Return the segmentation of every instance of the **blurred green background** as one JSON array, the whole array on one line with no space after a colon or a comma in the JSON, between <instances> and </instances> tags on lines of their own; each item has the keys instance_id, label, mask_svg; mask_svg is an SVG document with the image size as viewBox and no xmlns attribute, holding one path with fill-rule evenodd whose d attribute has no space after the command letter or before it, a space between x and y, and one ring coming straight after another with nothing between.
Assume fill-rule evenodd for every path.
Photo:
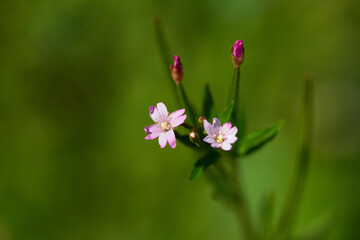
<instances>
[{"instance_id":1,"label":"blurred green background","mask_svg":"<svg viewBox=\"0 0 360 240\"><path fill-rule=\"evenodd\" d=\"M247 116L248 130L265 128L280 119L285 119L285 126L279 136L261 151L244 160L241 169L252 215L259 221L259 205L265 193L275 191L277 218L283 204L293 173L297 147L301 86L301 76L306 69L315 77L315 130L309 178L296 227L297 232L314 220L333 213L334 223L326 239L360 239L360 70L360 0L308 0L298 1L276 0L207 1L203 0L166 1L64 0L2 0L0 4L0 240L81 239L93 240L182 239L230 240L239 238L235 217L211 197L212 190L203 177L193 182L186 181L195 159L192 151L179 144L176 150L159 148L157 141L145 141L144 127L152 123L148 113L148 107L162 100L171 112L177 108L168 81L154 33L153 16L158 16L163 20L172 53L180 55L184 66L184 85L195 104L200 107L202 85L209 82L220 111L224 106L233 71L229 50L236 39L244 39L245 59L242 67L241 96Z\"/></svg>"}]
</instances>

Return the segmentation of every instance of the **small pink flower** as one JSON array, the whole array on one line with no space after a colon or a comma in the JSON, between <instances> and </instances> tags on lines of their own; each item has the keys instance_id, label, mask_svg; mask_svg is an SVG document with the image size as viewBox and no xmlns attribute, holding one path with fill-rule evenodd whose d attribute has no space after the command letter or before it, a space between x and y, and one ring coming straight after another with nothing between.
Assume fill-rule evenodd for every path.
<instances>
[{"instance_id":1,"label":"small pink flower","mask_svg":"<svg viewBox=\"0 0 360 240\"><path fill-rule=\"evenodd\" d=\"M230 145L237 141L237 137L235 136L238 131L237 127L232 127L232 126L231 122L225 123L222 127L220 121L216 118L213 119L213 124L211 125L205 118L204 123L204 128L205 130L208 135L202 140L207 143L211 144L211 147L216 148L221 148L226 151L227 151L231 150L232 146Z\"/></svg>"},{"instance_id":2,"label":"small pink flower","mask_svg":"<svg viewBox=\"0 0 360 240\"><path fill-rule=\"evenodd\" d=\"M157 107L151 106L150 109L150 116L155 123L151 125L144 128L145 132L149 134L145 139L150 140L154 139L158 137L158 140L161 148L164 148L168 142L172 149L176 147L176 141L175 134L173 129L180 125L184 122L186 118L185 109L181 109L169 114L166 107L164 103L161 102L157 104Z\"/></svg>"},{"instance_id":3,"label":"small pink flower","mask_svg":"<svg viewBox=\"0 0 360 240\"><path fill-rule=\"evenodd\" d=\"M235 68L239 68L242 63L243 63L244 57L244 50L243 41L241 40L237 40L234 44L234 45L235 46L231 47L232 61L234 65Z\"/></svg>"}]
</instances>

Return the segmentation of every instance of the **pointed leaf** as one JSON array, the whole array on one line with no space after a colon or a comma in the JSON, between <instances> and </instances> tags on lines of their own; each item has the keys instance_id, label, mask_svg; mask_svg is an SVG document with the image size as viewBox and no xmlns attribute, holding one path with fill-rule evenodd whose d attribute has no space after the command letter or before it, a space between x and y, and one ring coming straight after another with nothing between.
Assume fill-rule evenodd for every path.
<instances>
[{"instance_id":1,"label":"pointed leaf","mask_svg":"<svg viewBox=\"0 0 360 240\"><path fill-rule=\"evenodd\" d=\"M208 153L199 159L198 160L195 164L193 169L190 175L189 180L193 180L199 177L208 167L216 162L219 158L219 153L215 152L212 152Z\"/></svg>"},{"instance_id":2,"label":"pointed leaf","mask_svg":"<svg viewBox=\"0 0 360 240\"><path fill-rule=\"evenodd\" d=\"M221 124L223 124L230 121L231 115L233 111L234 102L232 101L231 101L220 116L219 117L219 122L220 120Z\"/></svg>"},{"instance_id":3,"label":"pointed leaf","mask_svg":"<svg viewBox=\"0 0 360 240\"><path fill-rule=\"evenodd\" d=\"M203 106L203 114L206 118L211 119L215 116L216 112L212 95L208 84L206 84L204 89Z\"/></svg>"},{"instance_id":4,"label":"pointed leaf","mask_svg":"<svg viewBox=\"0 0 360 240\"><path fill-rule=\"evenodd\" d=\"M240 145L239 144L238 154L241 155L247 155L260 148L275 137L281 129L283 125L283 121L281 121L270 127L269 128L262 130L253 132L245 136Z\"/></svg>"}]
</instances>

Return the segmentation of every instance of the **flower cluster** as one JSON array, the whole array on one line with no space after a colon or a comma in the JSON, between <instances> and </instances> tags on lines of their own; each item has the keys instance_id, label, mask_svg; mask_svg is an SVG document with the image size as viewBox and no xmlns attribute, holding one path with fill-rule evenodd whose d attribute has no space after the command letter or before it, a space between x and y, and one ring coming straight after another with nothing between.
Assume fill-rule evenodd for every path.
<instances>
[{"instance_id":1,"label":"flower cluster","mask_svg":"<svg viewBox=\"0 0 360 240\"><path fill-rule=\"evenodd\" d=\"M169 114L166 107L164 103L161 102L157 104L157 107L151 106L150 109L150 116L155 123L144 128L145 131L148 135L144 138L147 140L152 140L158 137L158 141L161 148L165 147L168 142L171 148L176 148L176 139L174 131L176 127L184 123L187 116L185 113L185 109L181 109ZM235 143L237 140L236 134L238 130L237 127L232 127L231 121L222 125L218 119L214 117L212 126L205 118L204 122L204 129L207 135L203 140L205 142L211 144L211 148L220 148L228 152L232 148L231 144ZM196 132L192 131L189 138L196 139Z\"/></svg>"},{"instance_id":2,"label":"flower cluster","mask_svg":"<svg viewBox=\"0 0 360 240\"><path fill-rule=\"evenodd\" d=\"M177 86L185 104L185 108L169 113L165 104L161 102L154 106L150 106L150 117L155 123L144 128L145 132L148 134L144 139L151 140L157 138L161 148L164 148L168 142L171 148L176 148L176 137L175 130L178 126L182 125L186 128L190 129L189 140L198 147L202 147L203 143L208 143L213 148L219 148L225 151L229 151L232 149L232 145L237 141L236 135L238 131L237 127L233 127L231 122L226 122L222 126L218 118L213 118L211 125L206 118L210 116L200 116L196 126L191 126L185 123L187 116L185 111L187 100L182 88L181 83L183 76L183 67L178 54L173 56L174 63L170 65L171 76ZM237 40L231 50L231 56L235 69L239 69L244 57L244 49L242 40ZM193 111L189 109L190 120L194 120Z\"/></svg>"}]
</instances>

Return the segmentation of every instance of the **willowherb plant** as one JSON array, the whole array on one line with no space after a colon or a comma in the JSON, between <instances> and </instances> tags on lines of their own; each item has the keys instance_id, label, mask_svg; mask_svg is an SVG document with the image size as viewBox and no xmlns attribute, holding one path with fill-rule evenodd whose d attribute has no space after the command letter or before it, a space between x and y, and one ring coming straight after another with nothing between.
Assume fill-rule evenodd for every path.
<instances>
[{"instance_id":1,"label":"willowherb plant","mask_svg":"<svg viewBox=\"0 0 360 240\"><path fill-rule=\"evenodd\" d=\"M288 239L295 217L299 198L302 193L308 167L311 117L311 82L309 77L306 78L304 99L302 136L300 149L299 166L285 207L276 230L273 230L272 218L273 206L272 194L265 198L261 227L256 227L252 219L241 184L238 178L238 168L239 160L258 150L275 137L283 127L283 120L265 129L246 134L245 121L245 115L241 105L239 92L240 84L240 69L244 59L244 44L242 40L237 40L231 48L230 53L231 60L234 66L234 71L228 104L221 113L217 113L209 85L205 86L201 114L195 111L188 98L182 83L184 75L183 66L178 55L173 55L173 64L170 64L170 80L181 109L170 113L164 103L160 102L155 106L150 107L150 117L155 123L144 128L147 135L144 139L151 140L158 138L159 146L164 149L168 142L171 148L176 148L177 140L203 155L196 161L188 179L193 180L199 177L204 173L209 181L214 187L215 197L231 208L238 218L244 239ZM167 45L158 18L155 22L157 36L164 60L168 68L171 58L168 53ZM183 135L176 129L182 126L188 133Z\"/></svg>"}]
</instances>

